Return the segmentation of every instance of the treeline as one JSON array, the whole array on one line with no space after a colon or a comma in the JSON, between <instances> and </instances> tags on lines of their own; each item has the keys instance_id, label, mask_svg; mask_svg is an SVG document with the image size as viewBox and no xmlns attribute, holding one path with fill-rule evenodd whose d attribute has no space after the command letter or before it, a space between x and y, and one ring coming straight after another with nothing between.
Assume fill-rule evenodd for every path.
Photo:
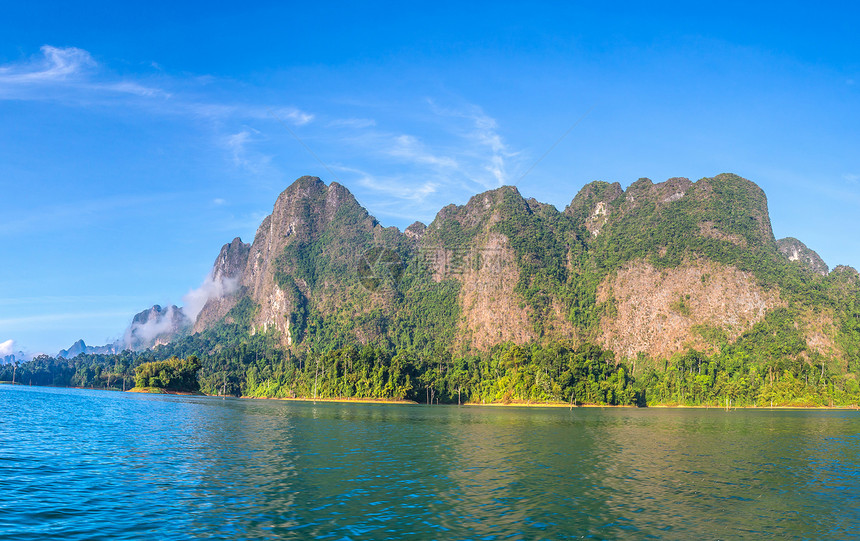
<instances>
[{"instance_id":1,"label":"treeline","mask_svg":"<svg viewBox=\"0 0 860 541\"><path fill-rule=\"evenodd\" d=\"M214 395L273 397L402 399L425 403L489 403L552 402L623 405L642 404L642 397L626 365L615 362L612 354L595 346L585 345L576 348L560 344L545 346L500 345L484 355L454 357L445 349L417 352L369 346L348 346L323 352L308 351L296 354L280 347L270 336L257 335L242 343L220 347L198 357L181 351L182 342L187 347L195 340L186 340L167 348L139 353L125 352L120 355L80 355L73 359L58 359L42 356L24 364L0 366L0 380L12 381L14 368L16 382L25 384L119 389L133 386L199 391ZM151 360L158 354L171 356L166 361Z\"/></svg>"},{"instance_id":2,"label":"treeline","mask_svg":"<svg viewBox=\"0 0 860 541\"><path fill-rule=\"evenodd\" d=\"M431 404L484 403L545 403L625 405L794 406L854 405L860 400L860 387L852 374L841 374L822 359L805 355L801 345L775 331L771 358L746 349L743 341L710 356L693 349L658 362L642 358L620 363L612 353L590 344L575 346L569 344L527 345L502 344L483 354L458 357L441 348L427 352L351 346L326 351L293 353L278 346L273 337L259 334L240 344L225 346L197 357L176 346L137 354L129 352L118 355L82 355L69 360L42 356L24 364L0 366L0 380L11 381L27 384L121 389L136 386L200 392L213 395L272 397L399 399ZM762 326L754 332L773 333L773 328Z\"/></svg>"},{"instance_id":3,"label":"treeline","mask_svg":"<svg viewBox=\"0 0 860 541\"><path fill-rule=\"evenodd\" d=\"M12 364L0 365L0 381L11 382L28 385L126 390L134 386L134 367L140 364L139 354L129 351L118 354L102 355L104 354L79 355L73 359L57 358L46 355L40 355L27 362L19 362Z\"/></svg>"}]
</instances>

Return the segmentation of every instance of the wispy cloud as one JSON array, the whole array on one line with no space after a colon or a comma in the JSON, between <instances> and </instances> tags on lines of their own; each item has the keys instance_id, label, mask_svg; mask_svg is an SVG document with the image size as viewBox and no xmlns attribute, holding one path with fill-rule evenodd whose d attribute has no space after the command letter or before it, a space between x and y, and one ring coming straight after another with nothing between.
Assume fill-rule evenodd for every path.
<instances>
[{"instance_id":1,"label":"wispy cloud","mask_svg":"<svg viewBox=\"0 0 860 541\"><path fill-rule=\"evenodd\" d=\"M0 66L0 85L25 85L69 82L78 79L87 70L94 68L97 64L87 51L73 47L61 48L45 45L41 47L41 56L16 64Z\"/></svg>"},{"instance_id":2,"label":"wispy cloud","mask_svg":"<svg viewBox=\"0 0 860 541\"><path fill-rule=\"evenodd\" d=\"M145 85L138 81L120 78L106 72L88 51L74 47L57 47L45 45L40 48L41 54L25 61L0 66L0 98L23 100L46 99L74 99L82 96L69 94L69 90L84 93L105 93L168 97L168 93L157 87ZM67 92L58 93L59 89Z\"/></svg>"},{"instance_id":3,"label":"wispy cloud","mask_svg":"<svg viewBox=\"0 0 860 541\"><path fill-rule=\"evenodd\" d=\"M857 184L860 180L860 175L856 174L843 174L843 179L850 184Z\"/></svg>"},{"instance_id":4,"label":"wispy cloud","mask_svg":"<svg viewBox=\"0 0 860 541\"><path fill-rule=\"evenodd\" d=\"M406 200L419 203L424 201L429 196L437 192L440 184L427 180L420 182L411 181L398 176L375 177L360 169L342 166L335 166L336 170L347 173L356 178L358 184L375 192L389 196L388 205L395 207L401 205L401 200Z\"/></svg>"},{"instance_id":5,"label":"wispy cloud","mask_svg":"<svg viewBox=\"0 0 860 541\"><path fill-rule=\"evenodd\" d=\"M378 124L374 119L364 118L347 118L345 119L335 119L328 122L326 126L333 128L349 128L358 129L374 127Z\"/></svg>"},{"instance_id":6,"label":"wispy cloud","mask_svg":"<svg viewBox=\"0 0 860 541\"><path fill-rule=\"evenodd\" d=\"M245 127L241 131L227 135L223 139L224 145L230 152L234 166L245 169L253 173L258 173L270 165L272 157L255 151L250 148L256 136L260 134L259 130L253 128Z\"/></svg>"},{"instance_id":7,"label":"wispy cloud","mask_svg":"<svg viewBox=\"0 0 860 541\"><path fill-rule=\"evenodd\" d=\"M459 108L448 108L439 106L434 100L428 100L429 105L438 116L466 120L466 126L458 126L460 137L471 144L466 147L465 152L471 156L472 160L477 162L483 171L491 175L489 182L483 175L476 175L475 180L488 188L498 187L511 181L508 173L510 160L520 156L520 152L515 152L510 149L499 132L499 127L497 121L485 113L481 107L472 104Z\"/></svg>"},{"instance_id":8,"label":"wispy cloud","mask_svg":"<svg viewBox=\"0 0 860 541\"><path fill-rule=\"evenodd\" d=\"M0 343L0 357L11 355L15 352L15 341L10 339Z\"/></svg>"},{"instance_id":9,"label":"wispy cloud","mask_svg":"<svg viewBox=\"0 0 860 541\"><path fill-rule=\"evenodd\" d=\"M390 146L385 150L389 156L400 159L412 164L427 165L453 169L457 169L459 166L458 161L449 156L443 156L437 155L428 150L425 144L420 141L416 136L403 134L393 137Z\"/></svg>"},{"instance_id":10,"label":"wispy cloud","mask_svg":"<svg viewBox=\"0 0 860 541\"><path fill-rule=\"evenodd\" d=\"M521 166L524 156L512 150L505 140L497 121L475 105L467 104L456 107L441 107L431 100L426 100L426 108L408 112L411 130L407 131L386 131L387 122L381 121L372 123L330 122L326 126L336 126L335 140L328 142L329 146L336 145L356 157L333 166L349 184L366 190L370 200L366 202L373 213L397 218L430 219L441 205L466 198L478 191L495 188L511 181L511 172Z\"/></svg>"},{"instance_id":11,"label":"wispy cloud","mask_svg":"<svg viewBox=\"0 0 860 541\"><path fill-rule=\"evenodd\" d=\"M0 100L34 100L53 101L83 107L120 107L137 109L147 114L168 117L186 117L195 121L207 122L214 135L214 141L227 151L228 160L254 174L259 174L265 170L272 157L250 151L257 141L254 137L260 132L245 125L250 122L257 123L272 122L272 111L282 120L296 126L306 126L314 121L316 115L294 106L274 103L246 103L231 100L213 101L211 92L206 91L217 79L206 76L173 76L165 72L161 66L153 66L154 73L128 76L120 76L98 61L86 50L74 47L59 47L43 45L39 54L24 60L0 66ZM236 124L243 126L236 132Z\"/></svg>"}]
</instances>

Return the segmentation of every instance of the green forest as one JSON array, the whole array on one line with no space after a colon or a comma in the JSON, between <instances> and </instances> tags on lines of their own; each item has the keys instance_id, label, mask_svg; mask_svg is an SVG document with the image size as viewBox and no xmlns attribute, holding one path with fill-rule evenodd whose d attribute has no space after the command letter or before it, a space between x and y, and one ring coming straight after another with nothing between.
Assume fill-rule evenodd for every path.
<instances>
[{"instance_id":1,"label":"green forest","mask_svg":"<svg viewBox=\"0 0 860 541\"><path fill-rule=\"evenodd\" d=\"M519 345L502 343L484 354L458 357L443 349L426 352L349 346L320 353L307 351L296 355L279 346L275 336L257 335L199 358L191 352L204 344L193 339L139 353L126 352L116 356L82 355L70 360L42 356L28 362L0 367L0 381L13 381L13 368L16 383L121 390L136 386L200 392L215 395L279 398L283 397L406 400L429 404L547 403L646 406L650 405L725 406L850 406L860 402L860 389L854 376L834 374L825 363L816 365L784 355L785 351L775 351L776 360L758 360L741 344L713 357L691 350L663 361L663 367L636 370L636 363L618 362L612 353L594 345L546 344Z\"/></svg>"}]
</instances>

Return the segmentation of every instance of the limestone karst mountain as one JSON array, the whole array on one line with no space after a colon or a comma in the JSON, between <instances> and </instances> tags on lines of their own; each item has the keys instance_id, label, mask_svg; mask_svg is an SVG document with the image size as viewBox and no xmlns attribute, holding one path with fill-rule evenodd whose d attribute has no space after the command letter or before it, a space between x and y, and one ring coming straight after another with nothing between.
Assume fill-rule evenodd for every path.
<instances>
[{"instance_id":1,"label":"limestone karst mountain","mask_svg":"<svg viewBox=\"0 0 860 541\"><path fill-rule=\"evenodd\" d=\"M509 186L476 195L465 205L443 207L429 226L416 222L404 231L382 227L342 185L304 176L282 192L249 246L237 238L223 247L212 270L213 279L236 281L229 294L208 300L193 326L197 334L224 324L238 324L248 333L272 332L290 349L339 347L352 343L381 344L398 348L441 348L462 352L485 350L501 342L527 343L547 341L592 342L614 352L620 358L664 359L689 349L715 351L731 343L755 344L767 339L758 330L790 323L800 345L790 354L806 358L817 354L845 367L851 354L847 338L857 324L857 314L844 299L857 298L860 282L852 268L839 267L829 274L819 256L795 239L776 241L772 232L765 193L754 183L729 173L693 182L682 177L655 184L642 178L624 190L616 183L595 182L585 186L564 211L525 197Z\"/></svg>"}]
</instances>

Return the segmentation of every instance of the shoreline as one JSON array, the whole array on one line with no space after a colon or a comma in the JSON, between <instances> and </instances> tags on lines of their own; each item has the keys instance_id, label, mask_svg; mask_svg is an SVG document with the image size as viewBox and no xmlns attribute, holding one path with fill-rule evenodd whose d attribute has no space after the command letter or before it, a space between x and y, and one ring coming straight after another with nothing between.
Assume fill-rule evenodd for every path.
<instances>
[{"instance_id":1,"label":"shoreline","mask_svg":"<svg viewBox=\"0 0 860 541\"><path fill-rule=\"evenodd\" d=\"M142 388L133 387L133 388L119 392L146 394L164 394L168 395L191 396L208 396L200 392L180 391L170 390L150 387Z\"/></svg>"},{"instance_id":2,"label":"shoreline","mask_svg":"<svg viewBox=\"0 0 860 541\"><path fill-rule=\"evenodd\" d=\"M244 395L236 398L254 400L273 400L286 401L309 402L351 403L397 404L418 405L420 404L414 401L402 399L386 399L364 398L318 398L292 397L261 397ZM209 396L221 396L219 395L206 395Z\"/></svg>"},{"instance_id":3,"label":"shoreline","mask_svg":"<svg viewBox=\"0 0 860 541\"><path fill-rule=\"evenodd\" d=\"M576 404L557 402L522 402L512 401L505 403L500 402L488 403L466 402L460 405L471 407L494 407L559 408L624 408L647 409L709 409L729 411L734 410L833 410L860 411L860 404L826 406L802 405L781 405L765 406L751 405L741 406L707 405L659 404L641 407L633 405ZM251 400L270 400L304 402L353 403L409 405L456 406L452 403L428 404L402 399L351 398L347 397L339 398L278 397L234 396L211 395L199 392L177 391L152 388L133 388L125 390L110 388L95 388L71 386L38 386L24 384L20 382L0 381L0 385L44 387L146 394L158 394L182 396L196 396L246 399Z\"/></svg>"},{"instance_id":4,"label":"shoreline","mask_svg":"<svg viewBox=\"0 0 860 541\"><path fill-rule=\"evenodd\" d=\"M505 403L501 402L485 403L469 402L461 404L464 406L477 407L526 407L549 408L639 408L635 405L612 405L590 404L574 404L558 402L518 402L512 401Z\"/></svg>"}]
</instances>

